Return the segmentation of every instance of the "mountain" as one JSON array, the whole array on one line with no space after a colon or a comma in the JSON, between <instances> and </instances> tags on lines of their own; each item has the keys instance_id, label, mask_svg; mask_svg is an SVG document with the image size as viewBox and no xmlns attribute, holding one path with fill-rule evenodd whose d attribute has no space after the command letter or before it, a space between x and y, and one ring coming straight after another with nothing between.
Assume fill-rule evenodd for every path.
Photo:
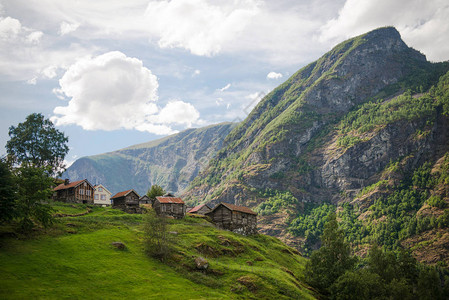
<instances>
[{"instance_id":1,"label":"mountain","mask_svg":"<svg viewBox=\"0 0 449 300\"><path fill-rule=\"evenodd\" d=\"M276 236L306 252L319 246L318 239L324 218L330 210L338 211L352 242L361 252L366 245L374 241L391 248L399 247L397 241L404 242L425 231L447 227L445 204L449 199L444 187L436 183L445 180L444 170L449 143L449 84L449 63L432 63L427 61L424 55L406 45L395 28L386 27L372 31L339 44L324 56L300 70L264 98L244 121L237 125L225 139L223 147L187 189L184 196L192 203L224 201L252 207L259 210L261 231ZM442 208L432 208L425 221L420 221L421 212L433 196ZM422 176L433 182L415 186L413 179ZM416 227L419 222L430 223L412 231L409 226ZM393 211L402 211L403 216L397 216Z\"/></svg>"},{"instance_id":2,"label":"mountain","mask_svg":"<svg viewBox=\"0 0 449 300\"><path fill-rule=\"evenodd\" d=\"M236 124L230 123L224 123L196 129L191 129L160 139L146 143L132 146L116 151L103 154L85 157L76 160L62 176L71 180L77 180L81 178L87 178L90 182L103 184L113 193L133 188L141 195L145 193L151 185L158 184L168 191L178 193L182 192L214 154L221 148L223 140Z\"/></svg>"}]
</instances>

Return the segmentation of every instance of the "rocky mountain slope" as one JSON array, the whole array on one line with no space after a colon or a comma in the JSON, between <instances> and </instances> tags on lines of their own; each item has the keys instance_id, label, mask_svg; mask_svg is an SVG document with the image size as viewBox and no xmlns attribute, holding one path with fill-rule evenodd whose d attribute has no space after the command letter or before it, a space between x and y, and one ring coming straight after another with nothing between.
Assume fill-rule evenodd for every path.
<instances>
[{"instance_id":1,"label":"rocky mountain slope","mask_svg":"<svg viewBox=\"0 0 449 300\"><path fill-rule=\"evenodd\" d=\"M80 158L69 167L63 175L63 178L68 178L72 180L77 180L81 178L86 178L93 183L102 183L113 193L132 188L142 195L146 192L151 185L157 184L172 192L178 193L182 192L204 166L206 166L210 158L221 148L223 140L236 124L230 123L223 123L197 129L191 129L157 140L133 146L112 152L98 155Z\"/></svg>"},{"instance_id":2,"label":"rocky mountain slope","mask_svg":"<svg viewBox=\"0 0 449 300\"><path fill-rule=\"evenodd\" d=\"M341 43L318 60L303 68L264 98L247 118L226 137L223 148L193 182L184 196L192 202L205 201L214 203L223 201L245 205L258 209L262 216L260 222L262 232L278 236L304 250L315 247L320 231L320 223L329 210L339 210L341 218L350 215L346 229L354 234L352 241L360 246L375 241L393 248L397 246L394 241L380 236L395 231L389 228L395 227L399 232L418 219L417 213L434 191L435 186L428 185L424 192L409 182L427 162L426 172L449 151L448 86L448 75L441 77L449 70L448 63L429 63L424 55L404 44L396 28L381 28ZM394 214L388 215L389 207L380 209L375 217L368 218L369 211L376 211L376 204L391 198L397 198L393 205L405 205L403 213L408 216L397 223L393 222ZM383 196L360 198L360 193L367 189L384 185L390 187ZM413 194L416 201L408 206L400 201L396 191ZM413 230L397 237L396 241L404 241L417 232ZM388 171L398 165L398 173ZM449 200L442 196L442 202Z\"/></svg>"}]
</instances>

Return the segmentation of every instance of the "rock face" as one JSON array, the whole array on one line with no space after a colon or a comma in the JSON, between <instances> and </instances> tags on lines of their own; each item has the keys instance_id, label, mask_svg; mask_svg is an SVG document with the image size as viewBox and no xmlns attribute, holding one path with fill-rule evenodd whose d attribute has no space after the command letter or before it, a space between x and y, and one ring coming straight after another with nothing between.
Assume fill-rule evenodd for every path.
<instances>
[{"instance_id":1,"label":"rock face","mask_svg":"<svg viewBox=\"0 0 449 300\"><path fill-rule=\"evenodd\" d=\"M186 190L184 199L197 202L227 202L250 207L265 213L258 217L259 232L276 236L291 246L302 248L304 238L288 228L308 207L315 207L324 203L336 205L351 202L361 215L360 220L367 220L367 210L373 203L377 195L394 192L394 185L404 179L404 174L409 174L427 162L434 163L449 150L449 104L441 103L448 99L449 74L444 75L449 69L449 63L434 64L426 61L425 56L404 44L395 28L388 27L376 30L347 41L337 46L318 60L303 68L264 98L244 121L228 134L222 148ZM368 195L361 197L357 196L364 188L383 180L387 181L392 190L376 188ZM400 164L401 172L391 172L387 169L394 162ZM438 83L439 88L429 89Z\"/></svg>"},{"instance_id":2,"label":"rock face","mask_svg":"<svg viewBox=\"0 0 449 300\"><path fill-rule=\"evenodd\" d=\"M356 183L360 178L366 179L373 174L354 174L350 166L343 166L353 155L351 151L359 153L364 149L353 149L338 159L333 155L322 154L322 171L318 171L298 182L296 176L283 180L272 180L280 175L302 167L303 157L311 146L311 140L325 133L330 124L334 124L352 108L370 99L401 91L405 82L413 81L416 72L428 73L432 66L423 55L405 44L396 29L388 27L376 30L347 41L337 46L317 61L303 68L264 98L247 118L228 135L223 148L185 194L188 199L197 199L206 197L208 201L217 202L222 201L243 203L253 205L258 203L248 203L251 189L273 189L284 190L291 186L318 185L336 189L361 187L362 183ZM391 136L402 134L391 129L384 136L374 139L371 145L364 145L366 153L358 157L361 161L368 156L377 155L378 161L381 156L389 159L393 153L382 153L386 146L393 152L401 153L409 150L396 148L402 141L393 141L391 145L375 146ZM381 162L377 165L373 165L373 172L380 169L385 162ZM344 180L340 177L353 173ZM303 197L297 193L296 197ZM413 130L412 126L407 130Z\"/></svg>"},{"instance_id":3,"label":"rock face","mask_svg":"<svg viewBox=\"0 0 449 300\"><path fill-rule=\"evenodd\" d=\"M235 125L231 123L223 123L202 128L189 130L151 142L137 145L109 153L80 158L62 175L71 180L77 180L81 178L87 178L92 184L101 183L114 193L133 188L140 194L144 194L152 184L158 184L166 190L176 193L182 192L204 166L206 166L210 158L221 148L223 139Z\"/></svg>"}]
</instances>

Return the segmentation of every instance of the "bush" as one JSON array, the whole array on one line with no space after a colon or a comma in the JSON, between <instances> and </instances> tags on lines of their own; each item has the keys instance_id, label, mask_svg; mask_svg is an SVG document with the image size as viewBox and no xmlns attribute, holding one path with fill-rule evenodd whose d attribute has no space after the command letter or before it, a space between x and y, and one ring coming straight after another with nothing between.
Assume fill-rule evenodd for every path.
<instances>
[{"instance_id":1,"label":"bush","mask_svg":"<svg viewBox=\"0 0 449 300\"><path fill-rule=\"evenodd\" d=\"M432 196L427 200L427 204L433 207L441 208L441 209L446 207L446 203L441 197L437 196Z\"/></svg>"},{"instance_id":2,"label":"bush","mask_svg":"<svg viewBox=\"0 0 449 300\"><path fill-rule=\"evenodd\" d=\"M144 242L145 252L151 257L164 261L169 257L170 251L167 220L165 217L158 216L154 210L150 210L145 214L144 225Z\"/></svg>"}]
</instances>

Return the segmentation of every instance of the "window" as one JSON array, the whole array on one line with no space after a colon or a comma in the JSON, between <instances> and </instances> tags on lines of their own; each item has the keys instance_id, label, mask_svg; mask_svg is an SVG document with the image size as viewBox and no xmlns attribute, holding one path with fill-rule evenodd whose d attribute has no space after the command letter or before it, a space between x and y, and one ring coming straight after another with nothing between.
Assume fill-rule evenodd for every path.
<instances>
[{"instance_id":1,"label":"window","mask_svg":"<svg viewBox=\"0 0 449 300\"><path fill-rule=\"evenodd\" d=\"M95 194L94 197L95 200L98 200L98 194ZM103 195L102 194L102 196L103 196Z\"/></svg>"},{"instance_id":2,"label":"window","mask_svg":"<svg viewBox=\"0 0 449 300\"><path fill-rule=\"evenodd\" d=\"M91 196L92 195L91 190L86 190L86 194L87 196Z\"/></svg>"},{"instance_id":3,"label":"window","mask_svg":"<svg viewBox=\"0 0 449 300\"><path fill-rule=\"evenodd\" d=\"M79 192L80 195L84 195L85 193L84 194L85 190L84 189L80 189Z\"/></svg>"},{"instance_id":4,"label":"window","mask_svg":"<svg viewBox=\"0 0 449 300\"><path fill-rule=\"evenodd\" d=\"M101 196L101 200L106 200L106 195L102 194Z\"/></svg>"},{"instance_id":5,"label":"window","mask_svg":"<svg viewBox=\"0 0 449 300\"><path fill-rule=\"evenodd\" d=\"M102 186L101 188L100 186L98 189L99 192L102 192L103 190Z\"/></svg>"}]
</instances>

